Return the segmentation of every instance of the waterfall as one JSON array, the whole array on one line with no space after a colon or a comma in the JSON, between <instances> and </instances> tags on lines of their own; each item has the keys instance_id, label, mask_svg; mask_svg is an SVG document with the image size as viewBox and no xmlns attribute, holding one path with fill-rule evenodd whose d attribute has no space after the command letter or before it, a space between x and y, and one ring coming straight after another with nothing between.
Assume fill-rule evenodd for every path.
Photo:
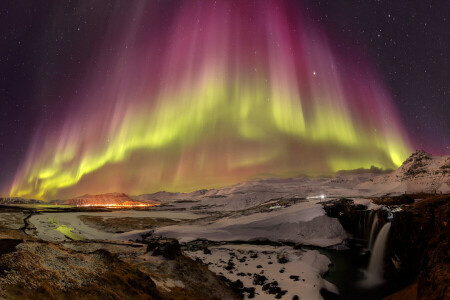
<instances>
[{"instance_id":1,"label":"waterfall","mask_svg":"<svg viewBox=\"0 0 450 300\"><path fill-rule=\"evenodd\" d=\"M367 215L367 210L364 211L363 223L363 227L362 236L365 237L366 237L366 231Z\"/></svg>"},{"instance_id":2,"label":"waterfall","mask_svg":"<svg viewBox=\"0 0 450 300\"><path fill-rule=\"evenodd\" d=\"M366 273L367 279L361 282L361 286L368 287L375 286L383 282L383 275L384 257L387 240L391 224L387 222L382 228L378 234L375 241L372 252L368 269Z\"/></svg>"},{"instance_id":3,"label":"waterfall","mask_svg":"<svg viewBox=\"0 0 450 300\"><path fill-rule=\"evenodd\" d=\"M377 227L378 223L378 217L376 213L373 219L370 233L369 238L368 248L371 252L373 249L373 245L375 238L375 231Z\"/></svg>"}]
</instances>

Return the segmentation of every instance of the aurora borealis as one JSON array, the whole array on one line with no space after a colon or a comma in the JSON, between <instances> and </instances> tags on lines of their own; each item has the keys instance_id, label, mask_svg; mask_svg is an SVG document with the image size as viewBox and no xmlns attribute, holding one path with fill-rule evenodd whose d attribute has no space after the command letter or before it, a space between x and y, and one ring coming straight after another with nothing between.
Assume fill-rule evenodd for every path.
<instances>
[{"instance_id":1,"label":"aurora borealis","mask_svg":"<svg viewBox=\"0 0 450 300\"><path fill-rule=\"evenodd\" d=\"M91 193L119 191L134 194L163 190L184 191L230 184L255 176L293 176L299 174L321 174L345 169L368 168L373 165L382 168L396 168L410 154L412 147L399 119L396 108L378 70L356 50L345 53L334 48L335 39L329 37L322 27L303 18L301 7L285 1L179 1L162 25L159 20L160 13L151 1L134 1L126 11L114 10L109 19L109 25L103 37L93 48L92 55L97 63L86 66L83 78L78 78L80 89L66 91L69 101L58 121L40 128L36 133L11 187L10 195L48 199ZM120 45L121 51L108 52L110 45Z\"/></svg>"}]
</instances>

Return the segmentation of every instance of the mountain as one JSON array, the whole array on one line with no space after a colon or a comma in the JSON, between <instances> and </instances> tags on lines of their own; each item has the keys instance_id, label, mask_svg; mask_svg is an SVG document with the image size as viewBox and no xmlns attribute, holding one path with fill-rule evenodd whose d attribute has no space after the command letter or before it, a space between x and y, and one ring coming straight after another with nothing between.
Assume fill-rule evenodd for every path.
<instances>
[{"instance_id":1,"label":"mountain","mask_svg":"<svg viewBox=\"0 0 450 300\"><path fill-rule=\"evenodd\" d=\"M34 199L26 199L18 197L0 197L0 205L9 204L7 205L18 204L41 204L46 202Z\"/></svg>"},{"instance_id":2,"label":"mountain","mask_svg":"<svg viewBox=\"0 0 450 300\"><path fill-rule=\"evenodd\" d=\"M122 193L106 193L104 194L92 195L88 195L88 194L78 197L66 200L63 204L70 205L81 206L85 205L94 206L98 206L121 205L135 205L142 204L141 202L137 202L126 194Z\"/></svg>"},{"instance_id":3,"label":"mountain","mask_svg":"<svg viewBox=\"0 0 450 300\"><path fill-rule=\"evenodd\" d=\"M398 169L388 174L381 175L376 177L372 180L358 185L356 188L361 189L367 189L373 192L380 193L415 193L419 192L436 193L446 193L450 192L450 156L433 156L420 149L411 155Z\"/></svg>"}]
</instances>

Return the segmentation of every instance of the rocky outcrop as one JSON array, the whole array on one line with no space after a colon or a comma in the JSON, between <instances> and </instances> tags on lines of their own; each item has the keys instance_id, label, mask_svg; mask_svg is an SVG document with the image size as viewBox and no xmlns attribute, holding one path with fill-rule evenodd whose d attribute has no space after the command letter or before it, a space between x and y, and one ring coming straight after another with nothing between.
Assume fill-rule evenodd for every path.
<instances>
[{"instance_id":1,"label":"rocky outcrop","mask_svg":"<svg viewBox=\"0 0 450 300\"><path fill-rule=\"evenodd\" d=\"M392 222L389 242L388 247L389 251L388 256L402 279L411 283L417 280L417 295L418 299L450 299L450 290L449 286L450 278L450 255L449 251L450 229L448 223L450 219L450 195L438 195L436 196L430 196L411 205L404 206L401 211L396 213Z\"/></svg>"},{"instance_id":2,"label":"rocky outcrop","mask_svg":"<svg viewBox=\"0 0 450 300\"><path fill-rule=\"evenodd\" d=\"M150 241L147 245L147 252L152 252L152 256L157 256L161 255L165 258L169 260L172 260L182 255L181 250L179 243L176 239L155 239Z\"/></svg>"},{"instance_id":3,"label":"rocky outcrop","mask_svg":"<svg viewBox=\"0 0 450 300\"><path fill-rule=\"evenodd\" d=\"M384 210L369 211L365 205L355 204L353 200L344 198L340 199L340 200L324 203L324 209L329 217L338 218L344 229L356 238L367 239L369 238L371 221L377 213L379 220L379 226L381 226L387 222L387 214Z\"/></svg>"},{"instance_id":4,"label":"rocky outcrop","mask_svg":"<svg viewBox=\"0 0 450 300\"><path fill-rule=\"evenodd\" d=\"M367 208L363 205L355 205L352 199L343 198L336 201L331 201L327 203L324 203L324 209L329 217L338 218L343 227L346 231L355 235L358 235L358 225L364 212Z\"/></svg>"},{"instance_id":5,"label":"rocky outcrop","mask_svg":"<svg viewBox=\"0 0 450 300\"><path fill-rule=\"evenodd\" d=\"M373 191L377 195L391 193L415 193L419 192L438 193L446 193L450 192L450 156L433 156L420 150L415 152L408 158L404 162L398 169L388 174L378 176L371 181L360 184L355 188Z\"/></svg>"}]
</instances>

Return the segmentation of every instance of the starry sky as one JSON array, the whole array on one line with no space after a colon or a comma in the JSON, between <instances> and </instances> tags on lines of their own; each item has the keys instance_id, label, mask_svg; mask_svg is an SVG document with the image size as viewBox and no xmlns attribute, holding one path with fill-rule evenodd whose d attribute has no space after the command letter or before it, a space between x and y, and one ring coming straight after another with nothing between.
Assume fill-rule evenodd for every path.
<instances>
[{"instance_id":1,"label":"starry sky","mask_svg":"<svg viewBox=\"0 0 450 300\"><path fill-rule=\"evenodd\" d=\"M121 116L121 121L111 121L113 113L101 113L111 107L99 100L105 97L122 97L126 100L114 101L114 110L127 110L127 102L134 101L138 110L145 106L129 97L143 97L144 91L130 93L131 86L122 77L132 78L145 60L156 60L164 55L183 61L183 32L177 33L174 23L187 24L199 17L201 26L192 26L193 30L216 28L211 37L207 35L191 48L204 41L204 48L224 43L222 49L227 49L226 41L215 37L224 33L220 21L207 21L213 11L205 1L190 1L189 5L181 1L149 1L146 5L135 1L133 6L126 1L48 1L39 3L30 1L1 1L0 7L0 191L7 194L14 181L25 182L39 169L41 180L52 176L55 171L48 167L48 157L76 156L77 166L69 165L80 174L80 166L87 160L69 152L74 143L87 143L83 135L84 130L93 135L91 127L108 126L122 133L127 115ZM331 53L340 57L335 61L345 69L342 73L357 86L381 81L384 88L376 88L380 95L389 94L388 100L378 103L361 115L369 121L362 121L355 115L363 110L345 108L351 102L352 106L360 104L348 100L332 101L339 113L338 117L347 116L353 121L352 126L370 123L375 127L384 122L382 116L372 116L371 111L387 116L394 124L383 132L384 135L398 136L399 144L395 149L423 149L434 154L450 154L449 58L446 50L450 45L448 16L450 8L444 1L409 1L407 6L399 1L286 1L291 22L284 31L278 27L285 25L274 20L275 32L316 31L317 36L304 38L304 43L318 40L318 62ZM257 164L247 158L266 160L269 154L245 143L248 156L236 158L236 145L243 146L236 139L227 137L228 154L240 164ZM218 1L216 18L228 22L223 10L265 13L268 8L250 1L245 1L245 5L237 5L232 1ZM307 77L294 82L287 76L283 82L270 82L271 89L260 93L273 93L287 81L290 95L294 95L293 89L327 72L325 68L311 67ZM125 166L109 166L107 172L111 174L126 174L148 156L138 152ZM216 69L230 62L222 60L219 46L210 51L206 51L204 57L214 62L201 62ZM207 153L202 159L215 160L208 153L215 152L225 144L212 144L198 139L201 147L193 148L189 145L191 151ZM28 195L48 198L81 194L80 189L52 195L38 189ZM253 18L245 21L238 20L237 33L252 36ZM309 153L319 149L293 145L289 138L289 147L272 151L283 151L290 158L299 147ZM296 54L289 59L285 58L285 67L269 69L282 77L289 74L289 62L300 60ZM183 149L183 160L192 160L194 156L184 151L187 147L184 143L177 151L170 148L171 157L158 157L163 161L178 157L179 149ZM107 155L89 137L89 147L83 148L82 154L103 152L102 159ZM159 169L159 182L173 182L173 175L160 170L175 168L162 165ZM251 88L239 87L240 96L247 90L260 89L259 79L244 80ZM373 154L375 166L391 167L380 151ZM172 83L199 77L169 75L172 87L178 88L179 84ZM342 168L371 166L366 157L360 157L359 165L342 164ZM154 67L180 73L169 61ZM148 111L170 114L164 106L159 111L151 104L145 104ZM225 166L218 165L202 174L215 175ZM80 187L97 192L110 191L108 186L96 190L84 183ZM129 32L138 37L147 36L152 37L142 43L134 41ZM156 72L144 71L141 75L152 82ZM178 177L181 165L189 171L198 170L184 162L177 165ZM339 87L328 78L321 82L334 90ZM117 61L133 61L136 66L117 66ZM131 129L135 132L148 125L134 122ZM122 188L129 184L113 178L107 178ZM233 170L231 177L240 179L253 173L244 172L238 177ZM104 143L114 143L113 137L103 134ZM218 125L216 132L226 137L227 131ZM55 150L68 135L63 151ZM312 100L317 95L311 87L307 93ZM253 168L254 172L268 172L267 163L265 168ZM84 168L96 170L101 167L91 163ZM260 120L267 112L261 110L254 120ZM123 159L115 156L101 166ZM167 38L168 32L175 37L164 43L157 43ZM331 163L321 169L341 168ZM332 156L320 146L320 150L326 158ZM127 84L125 96L123 90L114 87ZM131 141L120 136L118 144ZM289 103L289 110L296 111L296 105ZM289 124L289 131L302 126ZM353 87L351 92L368 94ZM99 160L99 156L91 155L88 160ZM245 46L238 52L251 53ZM140 187L129 191L146 192ZM184 110L188 111L192 104L185 104ZM358 148L359 153L366 151L365 146ZM345 129L348 123L337 121ZM278 137L279 133L271 133L270 138ZM245 72L240 69L232 74L241 74ZM273 121L282 129L287 126ZM134 54L125 54L129 47ZM36 166L36 160L45 162ZM227 178L222 183L233 182ZM145 89L145 97L151 93ZM136 181L131 175L128 181ZM202 108L207 104L197 104ZM99 182L95 176L91 180ZM315 129L324 129L317 125Z\"/></svg>"}]
</instances>

